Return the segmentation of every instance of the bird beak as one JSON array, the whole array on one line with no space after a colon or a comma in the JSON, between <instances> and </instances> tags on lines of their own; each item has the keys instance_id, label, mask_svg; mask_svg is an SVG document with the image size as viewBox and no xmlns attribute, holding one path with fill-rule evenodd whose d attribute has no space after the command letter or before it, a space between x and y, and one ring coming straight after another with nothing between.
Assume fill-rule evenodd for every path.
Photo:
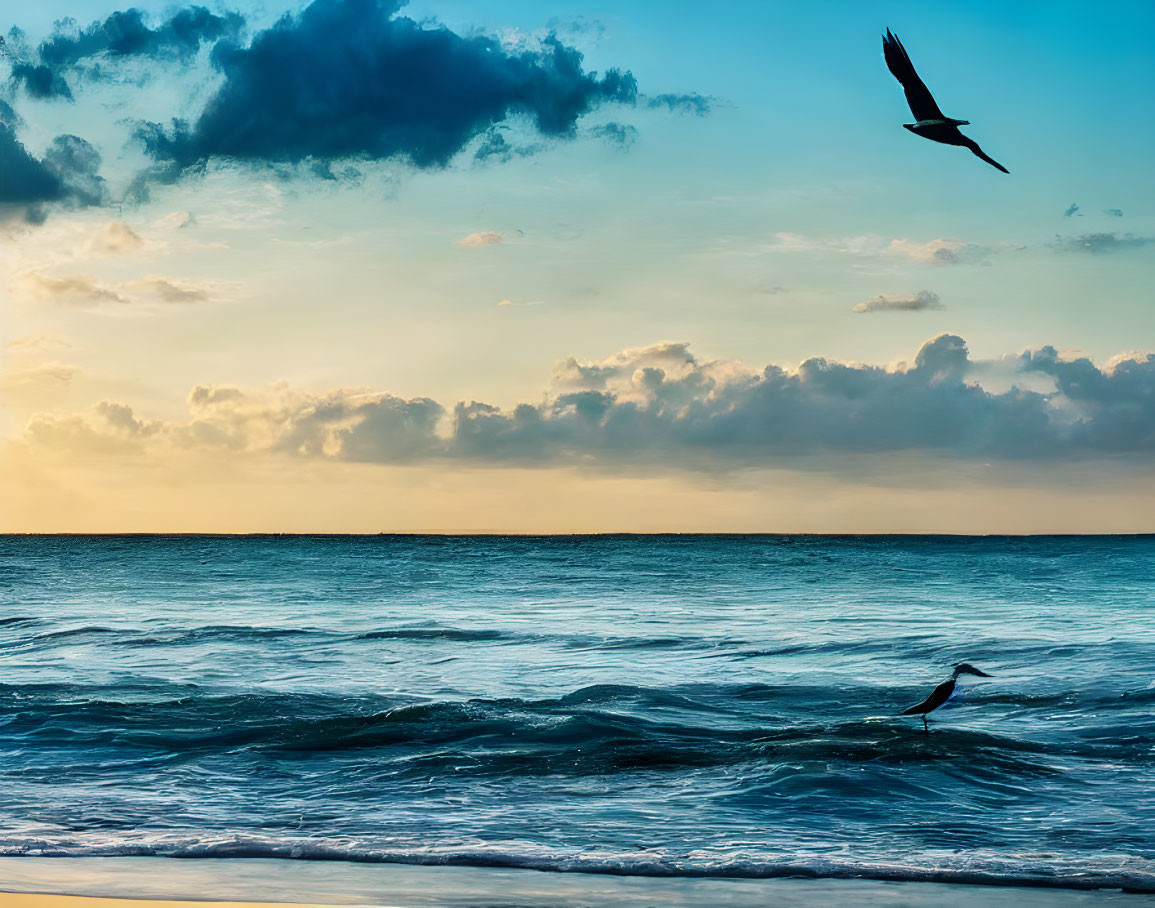
<instances>
[{"instance_id":1,"label":"bird beak","mask_svg":"<svg viewBox=\"0 0 1155 908\"><path fill-rule=\"evenodd\" d=\"M992 677L991 675L985 672L975 669L974 672L977 675L983 677Z\"/></svg>"}]
</instances>

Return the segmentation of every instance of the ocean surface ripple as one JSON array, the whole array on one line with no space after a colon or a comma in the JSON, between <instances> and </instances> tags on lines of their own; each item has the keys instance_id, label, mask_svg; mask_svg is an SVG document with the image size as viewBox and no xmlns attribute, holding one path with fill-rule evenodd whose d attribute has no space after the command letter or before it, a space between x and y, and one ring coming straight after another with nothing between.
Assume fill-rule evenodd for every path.
<instances>
[{"instance_id":1,"label":"ocean surface ripple","mask_svg":"<svg viewBox=\"0 0 1155 908\"><path fill-rule=\"evenodd\" d=\"M597 537L9 537L0 537L0 855L99 855L250 856L473 865L670 876L851 876L1155 890L1155 537L1015 538L715 536ZM990 672L931 718L931 734L901 710L920 700L962 660Z\"/></svg>"}]
</instances>

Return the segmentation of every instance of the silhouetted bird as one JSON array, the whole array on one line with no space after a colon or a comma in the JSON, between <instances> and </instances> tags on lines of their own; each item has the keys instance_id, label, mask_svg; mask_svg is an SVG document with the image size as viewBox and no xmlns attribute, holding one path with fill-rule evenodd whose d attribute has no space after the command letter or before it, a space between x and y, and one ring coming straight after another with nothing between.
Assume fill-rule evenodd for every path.
<instances>
[{"instance_id":1,"label":"silhouetted bird","mask_svg":"<svg viewBox=\"0 0 1155 908\"><path fill-rule=\"evenodd\" d=\"M924 730L929 731L927 721L927 714L939 708L949 701L955 692L959 675L964 674L970 674L982 677L991 677L990 675L975 668L966 663L956 666L950 679L937 686L927 699L917 705L904 710L903 715L921 714L924 722Z\"/></svg>"},{"instance_id":2,"label":"silhouetted bird","mask_svg":"<svg viewBox=\"0 0 1155 908\"><path fill-rule=\"evenodd\" d=\"M913 124L903 124L906 129L919 136L941 143L965 147L969 149L977 156L1004 173L1010 173L1007 169L984 153L976 142L965 136L957 128L961 125L969 125L969 121L948 118L944 116L927 87L917 74L905 49L897 37L888 28L883 41L884 56L889 69L903 87L907 101L917 122Z\"/></svg>"}]
</instances>

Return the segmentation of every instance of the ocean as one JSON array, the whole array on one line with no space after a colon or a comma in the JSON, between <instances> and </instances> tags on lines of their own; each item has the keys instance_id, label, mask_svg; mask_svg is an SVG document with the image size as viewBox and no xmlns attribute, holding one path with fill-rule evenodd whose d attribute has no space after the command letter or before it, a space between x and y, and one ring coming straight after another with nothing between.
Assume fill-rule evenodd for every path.
<instances>
[{"instance_id":1,"label":"ocean","mask_svg":"<svg viewBox=\"0 0 1155 908\"><path fill-rule=\"evenodd\" d=\"M674 877L836 877L1155 890L1155 537L916 537L696 536L477 537L382 536L0 536L0 856L325 859ZM963 692L929 720L901 715L965 660L992 677L963 676Z\"/></svg>"}]
</instances>

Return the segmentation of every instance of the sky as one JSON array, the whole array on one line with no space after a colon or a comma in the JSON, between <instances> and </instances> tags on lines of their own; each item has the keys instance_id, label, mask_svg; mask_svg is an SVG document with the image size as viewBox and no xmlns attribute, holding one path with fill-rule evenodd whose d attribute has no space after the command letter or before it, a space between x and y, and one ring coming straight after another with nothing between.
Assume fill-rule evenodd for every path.
<instances>
[{"instance_id":1,"label":"sky","mask_svg":"<svg viewBox=\"0 0 1155 908\"><path fill-rule=\"evenodd\" d=\"M1155 120L1144 115L1155 81L1155 7L1148 3L838 2L717 4L527 0L274 0L119 6L106 0L49 0L0 8L0 532L1155 532ZM960 148L928 142L901 128L913 118L882 57L881 34L896 32L939 104L1009 175Z\"/></svg>"}]
</instances>

